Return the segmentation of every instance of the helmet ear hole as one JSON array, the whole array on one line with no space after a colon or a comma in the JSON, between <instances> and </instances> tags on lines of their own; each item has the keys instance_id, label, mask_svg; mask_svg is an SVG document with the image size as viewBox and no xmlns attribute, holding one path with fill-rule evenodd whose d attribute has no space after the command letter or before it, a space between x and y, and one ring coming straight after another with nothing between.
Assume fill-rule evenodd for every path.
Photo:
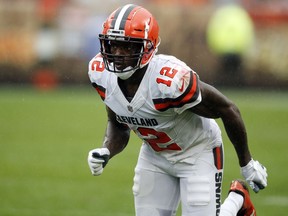
<instances>
[{"instance_id":1,"label":"helmet ear hole","mask_svg":"<svg viewBox=\"0 0 288 216\"><path fill-rule=\"evenodd\" d=\"M153 44L149 41L146 46L147 50L150 52L153 48Z\"/></svg>"}]
</instances>

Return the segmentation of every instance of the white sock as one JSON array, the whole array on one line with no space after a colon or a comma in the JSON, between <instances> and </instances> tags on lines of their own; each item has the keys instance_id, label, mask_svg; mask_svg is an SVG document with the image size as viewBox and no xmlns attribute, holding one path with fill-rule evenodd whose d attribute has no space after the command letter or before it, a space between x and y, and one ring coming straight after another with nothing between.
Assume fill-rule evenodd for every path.
<instances>
[{"instance_id":1,"label":"white sock","mask_svg":"<svg viewBox=\"0 0 288 216\"><path fill-rule=\"evenodd\" d=\"M221 206L220 216L236 216L238 212L241 208L243 205L244 200L243 196L239 194L234 192L230 192L224 202Z\"/></svg>"}]
</instances>

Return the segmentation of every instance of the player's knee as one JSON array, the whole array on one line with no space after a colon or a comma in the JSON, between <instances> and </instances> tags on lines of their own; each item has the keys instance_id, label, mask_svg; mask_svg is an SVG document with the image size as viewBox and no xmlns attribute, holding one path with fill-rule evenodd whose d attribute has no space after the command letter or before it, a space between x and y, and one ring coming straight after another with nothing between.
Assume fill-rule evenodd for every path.
<instances>
[{"instance_id":1,"label":"player's knee","mask_svg":"<svg viewBox=\"0 0 288 216\"><path fill-rule=\"evenodd\" d=\"M191 206L204 206L209 204L211 200L211 190L209 178L205 177L198 176L194 176L194 177L188 179L187 190L187 204Z\"/></svg>"},{"instance_id":2,"label":"player's knee","mask_svg":"<svg viewBox=\"0 0 288 216\"><path fill-rule=\"evenodd\" d=\"M140 197L144 196L148 194L152 191L154 186L154 182L153 178L155 178L154 174L150 172L147 172L143 170L135 169L134 184L132 189L133 191L134 196Z\"/></svg>"}]
</instances>

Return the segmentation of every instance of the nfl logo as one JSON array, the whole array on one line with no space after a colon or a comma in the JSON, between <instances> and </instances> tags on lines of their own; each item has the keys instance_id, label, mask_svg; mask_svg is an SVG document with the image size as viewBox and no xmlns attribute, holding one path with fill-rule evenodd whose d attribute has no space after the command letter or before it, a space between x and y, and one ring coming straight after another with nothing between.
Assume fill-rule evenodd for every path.
<instances>
[{"instance_id":1,"label":"nfl logo","mask_svg":"<svg viewBox=\"0 0 288 216\"><path fill-rule=\"evenodd\" d=\"M133 107L129 105L127 107L128 111L133 112Z\"/></svg>"}]
</instances>

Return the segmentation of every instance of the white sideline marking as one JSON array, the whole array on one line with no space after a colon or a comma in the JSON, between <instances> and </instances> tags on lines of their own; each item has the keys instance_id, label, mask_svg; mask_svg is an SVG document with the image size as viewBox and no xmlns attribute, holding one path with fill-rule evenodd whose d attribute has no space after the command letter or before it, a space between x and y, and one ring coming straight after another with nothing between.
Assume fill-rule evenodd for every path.
<instances>
[{"instance_id":1,"label":"white sideline marking","mask_svg":"<svg viewBox=\"0 0 288 216\"><path fill-rule=\"evenodd\" d=\"M281 206L288 206L288 196L269 196L265 198L264 197L264 202L266 205Z\"/></svg>"}]
</instances>

